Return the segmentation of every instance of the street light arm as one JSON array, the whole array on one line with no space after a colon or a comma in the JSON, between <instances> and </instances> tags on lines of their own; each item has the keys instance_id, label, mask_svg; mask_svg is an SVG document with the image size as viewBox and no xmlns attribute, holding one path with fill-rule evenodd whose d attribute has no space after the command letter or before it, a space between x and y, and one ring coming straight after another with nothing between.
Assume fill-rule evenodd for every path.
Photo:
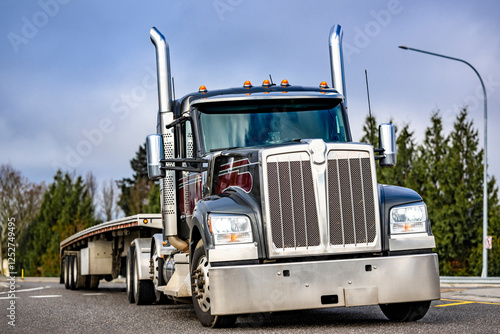
<instances>
[{"instance_id":1,"label":"street light arm","mask_svg":"<svg viewBox=\"0 0 500 334\"><path fill-rule=\"evenodd\" d=\"M484 83L478 71L468 62L464 60L457 58L444 55L426 51L409 47L405 46L400 46L398 47L404 50L409 50L422 53L431 55L444 58L461 62L467 65L475 72L479 79L483 89L485 96L485 101L486 99L486 91Z\"/></svg>"}]
</instances>

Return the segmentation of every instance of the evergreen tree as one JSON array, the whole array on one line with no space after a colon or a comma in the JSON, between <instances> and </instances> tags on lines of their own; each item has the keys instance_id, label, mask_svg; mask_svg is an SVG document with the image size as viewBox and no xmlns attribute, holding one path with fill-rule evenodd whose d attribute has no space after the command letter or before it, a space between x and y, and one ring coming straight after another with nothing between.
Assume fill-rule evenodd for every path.
<instances>
[{"instance_id":1,"label":"evergreen tree","mask_svg":"<svg viewBox=\"0 0 500 334\"><path fill-rule=\"evenodd\" d=\"M416 148L414 139L408 125L404 126L397 138L398 159L396 168L379 168L377 163L378 182L408 187L417 191L423 198L427 206L433 232L436 242L436 251L439 257L441 275L480 275L482 267L482 246L483 165L482 163L483 151L479 149L478 131L473 128L473 122L467 119L467 110L464 108L457 117L453 130L447 138L443 133L442 119L438 111L433 112L430 126L426 129L424 142ZM488 276L500 276L500 209L496 180L493 176L488 183L488 233L493 238L493 248L488 253ZM364 127L364 135L361 141L369 143L371 136L371 122L375 123L374 118L367 117Z\"/></svg>"},{"instance_id":2,"label":"evergreen tree","mask_svg":"<svg viewBox=\"0 0 500 334\"><path fill-rule=\"evenodd\" d=\"M426 202L436 199L440 202L443 195L439 180L444 174L446 163L446 157L448 149L448 141L444 136L443 132L442 119L438 110L431 115L431 125L426 129L424 141L417 149L414 163L414 167L411 172L408 185L421 194Z\"/></svg>"},{"instance_id":3,"label":"evergreen tree","mask_svg":"<svg viewBox=\"0 0 500 334\"><path fill-rule=\"evenodd\" d=\"M396 143L397 149L397 163L395 167L391 168L380 168L379 177L379 183L407 187L410 185L410 180L409 176L413 167L413 162L416 150L416 145L413 137L414 133L409 130L409 125L406 123L401 131L401 133L397 135Z\"/></svg>"},{"instance_id":4,"label":"evergreen tree","mask_svg":"<svg viewBox=\"0 0 500 334\"><path fill-rule=\"evenodd\" d=\"M401 186L408 186L410 182L410 174L413 166L413 162L416 152L416 144L413 137L414 133L409 130L409 125L407 124L403 126L400 134L398 134L398 130L396 126L397 165L393 168L381 168L379 164L376 164L377 174L378 183ZM363 128L364 135L359 142L369 143L377 149L379 146L378 127L375 125L376 121L374 116L367 116ZM391 119L389 123L393 123Z\"/></svg>"},{"instance_id":5,"label":"evergreen tree","mask_svg":"<svg viewBox=\"0 0 500 334\"><path fill-rule=\"evenodd\" d=\"M370 144L375 148L379 148L379 143L378 128L376 120L374 115L372 113L371 117L369 114L366 118L363 127L363 136L360 140L360 142ZM376 167L377 179L379 183L384 183L384 178L382 174L382 169L378 163L376 163Z\"/></svg>"},{"instance_id":6,"label":"evergreen tree","mask_svg":"<svg viewBox=\"0 0 500 334\"><path fill-rule=\"evenodd\" d=\"M376 148L379 146L378 128L375 117L372 113L371 117L369 114L366 118L363 127L363 131L364 135L363 136L360 140L360 142L365 143L371 144L372 146Z\"/></svg>"},{"instance_id":7,"label":"evergreen tree","mask_svg":"<svg viewBox=\"0 0 500 334\"><path fill-rule=\"evenodd\" d=\"M144 206L143 207L143 213L159 213L161 212L161 208L160 197L161 196L159 183L155 182L152 185L151 189L148 196L148 204Z\"/></svg>"},{"instance_id":8,"label":"evergreen tree","mask_svg":"<svg viewBox=\"0 0 500 334\"><path fill-rule=\"evenodd\" d=\"M54 177L54 181L48 188L43 197L40 210L30 225L30 229L20 241L20 266L25 269L26 276L57 276L59 272L59 252L60 242L75 233L94 224L94 206L82 178L78 177L74 180L68 175L58 171Z\"/></svg>"},{"instance_id":9,"label":"evergreen tree","mask_svg":"<svg viewBox=\"0 0 500 334\"><path fill-rule=\"evenodd\" d=\"M145 145L140 146L133 159L131 159L130 164L133 171L133 179L127 178L117 181L117 184L121 191L121 194L118 203L124 212L126 216L142 213L160 213L160 196L152 197L151 192L159 193L159 186L155 187L155 182L148 180L146 149L146 143ZM153 212L152 210L158 210Z\"/></svg>"},{"instance_id":10,"label":"evergreen tree","mask_svg":"<svg viewBox=\"0 0 500 334\"><path fill-rule=\"evenodd\" d=\"M480 275L480 266L481 258L475 258L472 251L480 242L482 245L482 165L481 161L482 151L478 151L478 132L473 127L473 122L467 120L467 111L465 107L459 114L454 124L454 128L449 137L449 147L446 157L446 168L440 179L440 185L443 192L441 204L439 221L434 224L437 242L437 248L440 259L442 275Z\"/></svg>"},{"instance_id":11,"label":"evergreen tree","mask_svg":"<svg viewBox=\"0 0 500 334\"><path fill-rule=\"evenodd\" d=\"M441 274L450 274L450 265L449 260L446 255L454 237L453 227L446 222L449 218L446 209L454 205L454 200L443 191L448 188L445 184L445 176L449 167L449 163L448 159L449 149L448 145L449 139L444 137L443 130L442 119L438 111L434 111L431 117L431 124L426 130L423 144L418 147L418 153L415 159L414 167L410 176L409 186L420 194L423 198L426 204L433 232L436 242L436 250L439 254Z\"/></svg>"}]
</instances>

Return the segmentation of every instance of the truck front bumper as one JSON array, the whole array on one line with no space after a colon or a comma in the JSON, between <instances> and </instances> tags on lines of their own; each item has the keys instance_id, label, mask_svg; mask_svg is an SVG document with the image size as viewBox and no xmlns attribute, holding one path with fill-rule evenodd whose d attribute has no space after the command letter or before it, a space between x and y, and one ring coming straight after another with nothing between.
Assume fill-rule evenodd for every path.
<instances>
[{"instance_id":1,"label":"truck front bumper","mask_svg":"<svg viewBox=\"0 0 500 334\"><path fill-rule=\"evenodd\" d=\"M332 307L370 305L433 300L440 299L440 285L437 253L416 255L380 257L340 260L236 266L214 267L210 268L210 285L211 311L213 315L241 314Z\"/></svg>"}]
</instances>

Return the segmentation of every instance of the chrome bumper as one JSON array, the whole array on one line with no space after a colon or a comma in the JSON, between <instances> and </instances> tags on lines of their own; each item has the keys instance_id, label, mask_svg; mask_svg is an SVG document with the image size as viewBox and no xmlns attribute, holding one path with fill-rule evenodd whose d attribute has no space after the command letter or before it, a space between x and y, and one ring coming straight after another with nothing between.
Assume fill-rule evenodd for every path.
<instances>
[{"instance_id":1,"label":"chrome bumper","mask_svg":"<svg viewBox=\"0 0 500 334\"><path fill-rule=\"evenodd\" d=\"M326 261L219 267L211 267L210 274L211 311L213 315L254 313L332 307L371 305L440 299L440 286L437 254L415 255Z\"/></svg>"}]
</instances>

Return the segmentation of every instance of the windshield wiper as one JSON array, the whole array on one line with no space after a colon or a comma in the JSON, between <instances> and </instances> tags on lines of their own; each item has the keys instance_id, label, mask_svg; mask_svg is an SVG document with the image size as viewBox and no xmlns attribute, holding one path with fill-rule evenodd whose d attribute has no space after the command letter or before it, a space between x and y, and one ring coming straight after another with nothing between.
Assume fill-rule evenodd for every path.
<instances>
[{"instance_id":1,"label":"windshield wiper","mask_svg":"<svg viewBox=\"0 0 500 334\"><path fill-rule=\"evenodd\" d=\"M284 141L281 142L283 143L297 142L301 142L302 138L297 138L293 139L288 139Z\"/></svg>"},{"instance_id":2,"label":"windshield wiper","mask_svg":"<svg viewBox=\"0 0 500 334\"><path fill-rule=\"evenodd\" d=\"M230 147L222 148L211 149L210 152L221 151L223 151L228 150L241 148L242 147L235 146L234 147Z\"/></svg>"}]
</instances>

